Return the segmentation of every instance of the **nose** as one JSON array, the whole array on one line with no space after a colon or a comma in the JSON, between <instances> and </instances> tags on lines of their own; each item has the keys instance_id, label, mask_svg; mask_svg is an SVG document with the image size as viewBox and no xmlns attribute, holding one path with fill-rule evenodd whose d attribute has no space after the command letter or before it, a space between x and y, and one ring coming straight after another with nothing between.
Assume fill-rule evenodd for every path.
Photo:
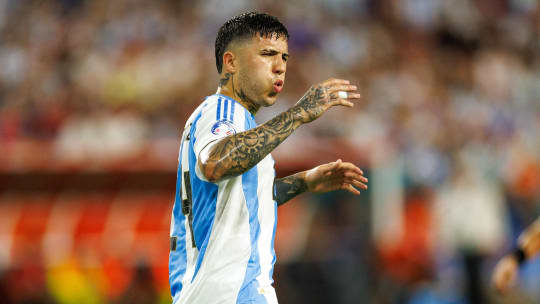
<instances>
[{"instance_id":1,"label":"nose","mask_svg":"<svg viewBox=\"0 0 540 304\"><path fill-rule=\"evenodd\" d=\"M286 63L283 59L276 56L277 57L273 65L273 73L280 75L286 72Z\"/></svg>"}]
</instances>

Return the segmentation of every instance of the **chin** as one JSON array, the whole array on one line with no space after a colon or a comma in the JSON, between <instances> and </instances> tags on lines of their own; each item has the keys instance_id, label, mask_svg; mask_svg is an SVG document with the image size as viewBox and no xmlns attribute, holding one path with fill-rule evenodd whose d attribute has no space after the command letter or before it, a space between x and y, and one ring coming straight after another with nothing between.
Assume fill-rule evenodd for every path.
<instances>
[{"instance_id":1,"label":"chin","mask_svg":"<svg viewBox=\"0 0 540 304\"><path fill-rule=\"evenodd\" d=\"M278 94L280 93L274 92L273 91L267 95L264 99L264 100L267 105L265 106L270 106L274 104L276 102Z\"/></svg>"},{"instance_id":2,"label":"chin","mask_svg":"<svg viewBox=\"0 0 540 304\"><path fill-rule=\"evenodd\" d=\"M264 99L264 105L262 106L269 107L267 106L271 106L276 102L277 96L277 94L273 96L269 96L265 98Z\"/></svg>"}]
</instances>

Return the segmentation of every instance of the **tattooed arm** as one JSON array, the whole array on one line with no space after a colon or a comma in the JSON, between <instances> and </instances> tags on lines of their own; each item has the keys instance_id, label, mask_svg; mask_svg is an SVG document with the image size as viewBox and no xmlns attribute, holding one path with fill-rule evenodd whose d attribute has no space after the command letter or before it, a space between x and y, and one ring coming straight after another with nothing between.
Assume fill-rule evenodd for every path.
<instances>
[{"instance_id":1,"label":"tattooed arm","mask_svg":"<svg viewBox=\"0 0 540 304\"><path fill-rule=\"evenodd\" d=\"M307 185L305 181L305 172L300 172L293 175L286 177L274 180L274 189L273 193L274 195L274 199L279 206L283 204L299 194L304 193L307 189Z\"/></svg>"},{"instance_id":2,"label":"tattooed arm","mask_svg":"<svg viewBox=\"0 0 540 304\"><path fill-rule=\"evenodd\" d=\"M344 162L338 160L334 162L318 166L310 170L297 173L293 175L283 178L275 179L274 184L274 199L279 206L285 203L297 195L306 191L315 192L326 192L341 189L346 190L356 195L361 193L355 188L367 189L367 185L368 179L363 176L363 171L351 163Z\"/></svg>"},{"instance_id":3,"label":"tattooed arm","mask_svg":"<svg viewBox=\"0 0 540 304\"><path fill-rule=\"evenodd\" d=\"M536 257L540 252L540 219L538 219L519 236L516 249L502 258L496 265L492 275L492 282L498 292L502 294L506 293L516 281L519 275L519 267L525 262Z\"/></svg>"},{"instance_id":4,"label":"tattooed arm","mask_svg":"<svg viewBox=\"0 0 540 304\"><path fill-rule=\"evenodd\" d=\"M320 84L313 86L294 106L265 123L253 129L226 137L207 147L201 151L198 164L206 179L212 182L216 182L226 178L243 174L258 163L272 151L302 124L311 122L319 117L332 106L342 105L349 107L354 106L350 99L357 99L361 96L355 92L357 87L349 84L347 80L331 79ZM338 98L338 91L349 91L347 99Z\"/></svg>"}]
</instances>

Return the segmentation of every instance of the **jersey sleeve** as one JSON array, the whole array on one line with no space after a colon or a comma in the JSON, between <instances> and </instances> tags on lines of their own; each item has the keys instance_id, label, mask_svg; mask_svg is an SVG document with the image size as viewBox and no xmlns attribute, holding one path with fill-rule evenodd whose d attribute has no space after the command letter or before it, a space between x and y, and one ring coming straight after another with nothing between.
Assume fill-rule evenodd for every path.
<instances>
[{"instance_id":1,"label":"jersey sleeve","mask_svg":"<svg viewBox=\"0 0 540 304\"><path fill-rule=\"evenodd\" d=\"M192 134L195 140L194 145L194 151L196 156L198 157L201 151L208 145L216 140L242 132L246 130L245 125L245 109L234 101L228 99L224 98L218 98L217 102L213 102L206 105L201 111L201 115L196 124Z\"/></svg>"}]
</instances>

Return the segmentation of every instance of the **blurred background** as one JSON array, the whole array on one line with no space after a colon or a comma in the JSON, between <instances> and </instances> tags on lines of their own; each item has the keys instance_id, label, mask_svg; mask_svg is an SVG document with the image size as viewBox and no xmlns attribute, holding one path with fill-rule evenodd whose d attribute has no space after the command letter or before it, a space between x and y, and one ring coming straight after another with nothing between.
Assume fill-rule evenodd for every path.
<instances>
[{"instance_id":1,"label":"blurred background","mask_svg":"<svg viewBox=\"0 0 540 304\"><path fill-rule=\"evenodd\" d=\"M290 58L285 88L275 106L261 110L256 119L260 124L294 104L311 85L333 76L358 84L363 97L353 109L335 108L320 119L299 129L273 153L279 177L339 158L358 164L370 179L370 189L358 197L339 192L317 195L305 194L279 208L276 244L275 288L281 303L540 303L540 261L534 260L522 267L519 285L506 297L498 297L489 285L494 262L513 247L518 234L540 214L540 3L535 0L330 0L285 2L236 0L225 1L135 0L0 0L0 303L171 303L168 281L168 234L175 187L179 135L187 117L205 97L214 93L218 84L213 45L218 28L236 13L257 9L277 16L290 30Z\"/></svg>"}]
</instances>

